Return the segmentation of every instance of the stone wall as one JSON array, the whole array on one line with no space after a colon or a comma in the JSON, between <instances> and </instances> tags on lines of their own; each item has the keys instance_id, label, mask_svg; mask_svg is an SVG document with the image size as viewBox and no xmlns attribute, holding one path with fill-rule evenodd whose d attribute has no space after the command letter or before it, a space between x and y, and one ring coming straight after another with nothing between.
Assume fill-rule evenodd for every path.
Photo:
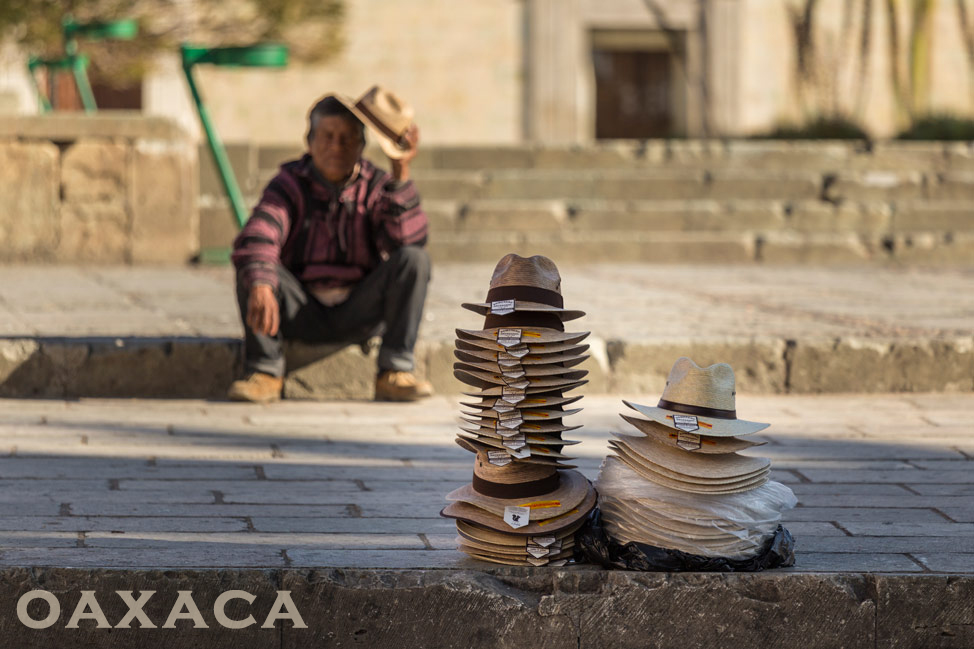
<instances>
[{"instance_id":1,"label":"stone wall","mask_svg":"<svg viewBox=\"0 0 974 649\"><path fill-rule=\"evenodd\" d=\"M191 259L198 252L199 230L197 163L196 147L184 133L168 120L125 114L82 115L59 114L51 116L5 117L0 123L0 262L113 263L180 263Z\"/></svg>"}]
</instances>

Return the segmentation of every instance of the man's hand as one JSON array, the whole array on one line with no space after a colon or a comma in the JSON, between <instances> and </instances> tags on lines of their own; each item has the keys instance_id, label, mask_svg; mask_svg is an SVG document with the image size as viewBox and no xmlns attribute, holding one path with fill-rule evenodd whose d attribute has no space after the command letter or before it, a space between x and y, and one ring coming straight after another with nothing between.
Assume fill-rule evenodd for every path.
<instances>
[{"instance_id":1,"label":"man's hand","mask_svg":"<svg viewBox=\"0 0 974 649\"><path fill-rule=\"evenodd\" d=\"M279 306L272 287L265 284L257 284L251 287L248 302L246 321L248 326L257 333L272 336L277 334L280 322Z\"/></svg>"},{"instance_id":2,"label":"man's hand","mask_svg":"<svg viewBox=\"0 0 974 649\"><path fill-rule=\"evenodd\" d=\"M418 151L419 135L419 131L418 126L414 123L409 128L403 136L403 138L410 147L400 159L391 159L391 165L393 177L398 181L403 182L409 180L409 164L416 156Z\"/></svg>"}]
</instances>

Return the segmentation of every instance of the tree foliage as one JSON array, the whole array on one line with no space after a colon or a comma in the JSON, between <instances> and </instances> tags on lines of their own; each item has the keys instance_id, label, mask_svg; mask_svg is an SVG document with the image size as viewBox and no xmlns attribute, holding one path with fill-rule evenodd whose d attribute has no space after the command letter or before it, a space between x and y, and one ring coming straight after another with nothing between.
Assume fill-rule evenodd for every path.
<instances>
[{"instance_id":1,"label":"tree foliage","mask_svg":"<svg viewBox=\"0 0 974 649\"><path fill-rule=\"evenodd\" d=\"M133 41L105 41L84 43L81 48L106 77L124 78L139 74L158 51L175 50L182 41L209 46L247 45L266 40L288 44L293 60L309 62L322 61L337 53L343 45L342 20L344 16L344 0L3 0L0 4L0 37L13 39L30 54L48 57L64 55L62 20L69 15L79 22L103 21L133 18L139 22L139 36Z\"/></svg>"}]
</instances>

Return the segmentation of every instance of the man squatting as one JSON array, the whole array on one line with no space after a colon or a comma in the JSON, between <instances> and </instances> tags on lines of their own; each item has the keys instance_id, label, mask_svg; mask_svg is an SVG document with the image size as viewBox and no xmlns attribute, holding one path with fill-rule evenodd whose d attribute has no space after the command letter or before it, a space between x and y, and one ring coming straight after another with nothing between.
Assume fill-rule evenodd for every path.
<instances>
[{"instance_id":1,"label":"man squatting","mask_svg":"<svg viewBox=\"0 0 974 649\"><path fill-rule=\"evenodd\" d=\"M280 398L285 370L283 340L295 339L313 343L362 343L381 331L375 400L410 401L431 395L431 385L413 375L415 346L430 274L430 261L425 249L428 221L409 171L418 149L419 129L412 123L398 139L373 113L355 112L366 117L391 160L391 175L362 157L365 144L365 126L351 109L363 104L330 94L315 104L309 115L308 152L299 159L285 163L265 189L248 222L234 241L232 259L237 271L236 294L245 331L245 377L231 384L229 398L266 403ZM365 97L386 91L374 87Z\"/></svg>"}]
</instances>

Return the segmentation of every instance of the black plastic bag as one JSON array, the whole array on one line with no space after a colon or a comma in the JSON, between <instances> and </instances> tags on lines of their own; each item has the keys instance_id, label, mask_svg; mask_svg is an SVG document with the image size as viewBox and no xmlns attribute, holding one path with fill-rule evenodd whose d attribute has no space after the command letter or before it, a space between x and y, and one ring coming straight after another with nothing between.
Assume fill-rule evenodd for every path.
<instances>
[{"instance_id":1,"label":"black plastic bag","mask_svg":"<svg viewBox=\"0 0 974 649\"><path fill-rule=\"evenodd\" d=\"M792 566L795 562L794 538L780 523L773 536L756 556L746 559L735 559L715 557L706 557L635 542L620 544L609 537L602 524L600 510L596 508L585 525L576 535L575 561L596 563L608 569L645 571L694 572L703 571L726 572L752 572L775 568Z\"/></svg>"}]
</instances>

